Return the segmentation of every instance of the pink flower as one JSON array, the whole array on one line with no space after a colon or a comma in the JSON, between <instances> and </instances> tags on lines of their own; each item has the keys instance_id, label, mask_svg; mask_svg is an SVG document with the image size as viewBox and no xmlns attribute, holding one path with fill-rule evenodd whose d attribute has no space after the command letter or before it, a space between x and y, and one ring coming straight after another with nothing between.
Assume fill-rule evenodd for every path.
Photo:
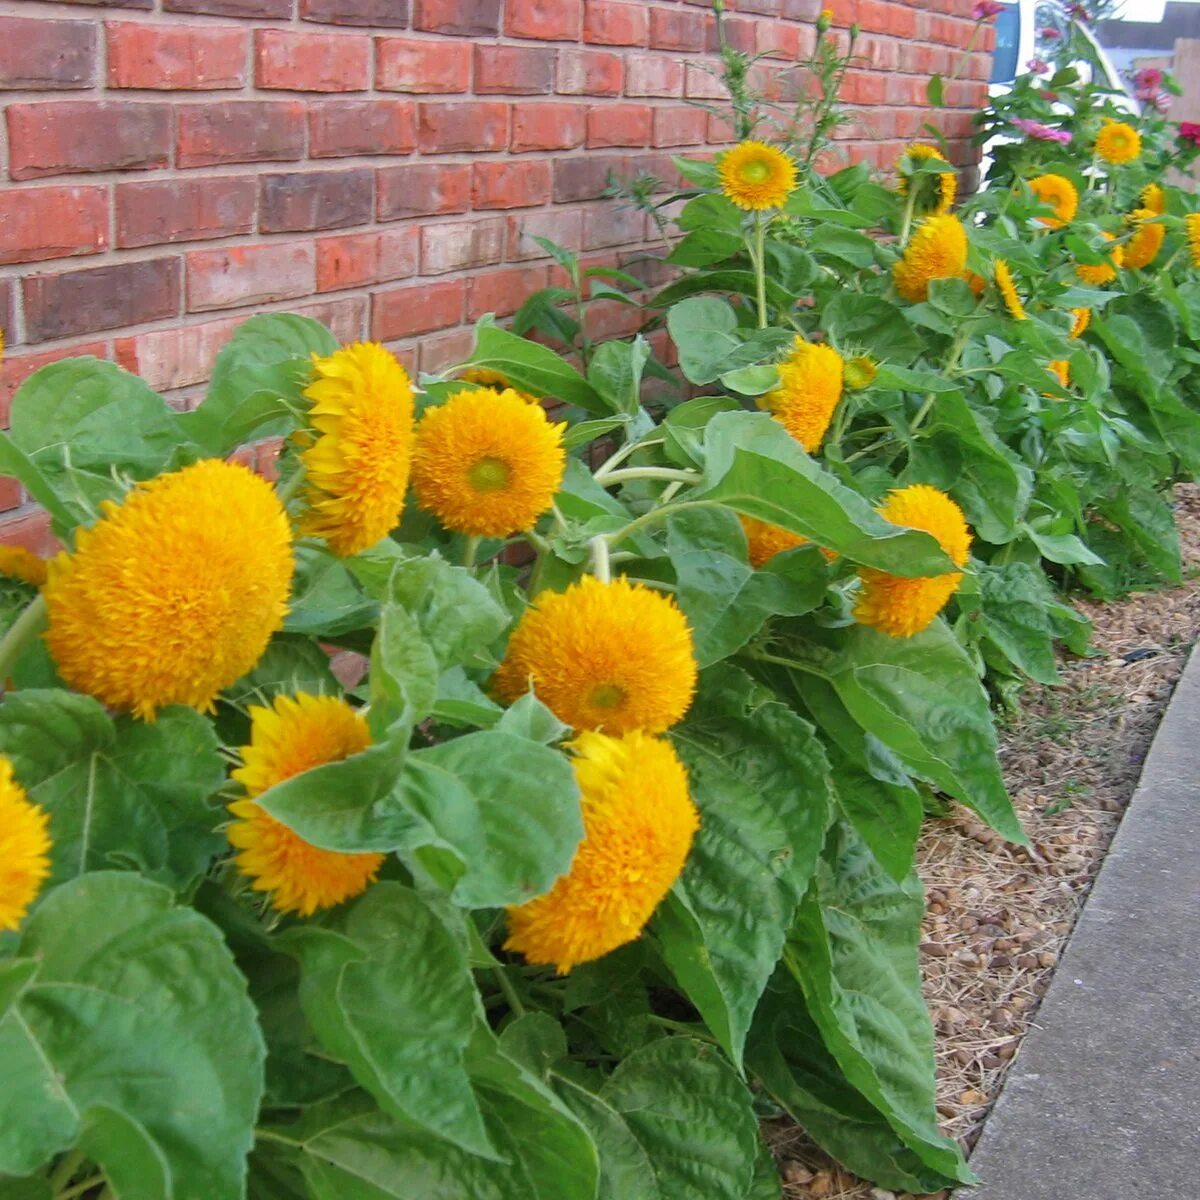
<instances>
[{"instance_id":1,"label":"pink flower","mask_svg":"<svg viewBox=\"0 0 1200 1200\"><path fill-rule=\"evenodd\" d=\"M1050 66L1043 60L1035 56L1028 61L1026 65L1028 71L1037 75L1044 75L1050 71Z\"/></svg>"},{"instance_id":2,"label":"pink flower","mask_svg":"<svg viewBox=\"0 0 1200 1200\"><path fill-rule=\"evenodd\" d=\"M1157 92L1161 87L1163 79L1163 73L1159 68L1148 67L1140 69L1135 75L1134 80L1138 89L1153 93Z\"/></svg>"},{"instance_id":3,"label":"pink flower","mask_svg":"<svg viewBox=\"0 0 1200 1200\"><path fill-rule=\"evenodd\" d=\"M1045 101L1053 103L1058 101L1059 97L1058 93L1048 89L1041 89L1039 93L1040 97Z\"/></svg>"},{"instance_id":4,"label":"pink flower","mask_svg":"<svg viewBox=\"0 0 1200 1200\"><path fill-rule=\"evenodd\" d=\"M1091 20L1091 15L1085 5L1079 3L1075 3L1070 6L1068 10L1069 15L1077 21L1086 22Z\"/></svg>"},{"instance_id":5,"label":"pink flower","mask_svg":"<svg viewBox=\"0 0 1200 1200\"><path fill-rule=\"evenodd\" d=\"M1050 141L1066 144L1073 140L1070 132L1063 130L1054 130L1039 122L1026 118L1013 118L1011 123L1027 135L1035 139Z\"/></svg>"},{"instance_id":6,"label":"pink flower","mask_svg":"<svg viewBox=\"0 0 1200 1200\"><path fill-rule=\"evenodd\" d=\"M1172 98L1167 92L1160 92L1153 100L1153 105L1158 112L1163 113L1168 112L1173 102Z\"/></svg>"},{"instance_id":7,"label":"pink flower","mask_svg":"<svg viewBox=\"0 0 1200 1200\"><path fill-rule=\"evenodd\" d=\"M1045 27L1037 31L1040 38L1047 40L1058 40L1062 36L1060 31L1053 27Z\"/></svg>"},{"instance_id":8,"label":"pink flower","mask_svg":"<svg viewBox=\"0 0 1200 1200\"><path fill-rule=\"evenodd\" d=\"M1182 140L1188 141L1200 147L1200 123L1194 122L1181 122L1179 126L1178 137Z\"/></svg>"},{"instance_id":9,"label":"pink flower","mask_svg":"<svg viewBox=\"0 0 1200 1200\"><path fill-rule=\"evenodd\" d=\"M972 12L973 18L977 21L989 21L1001 13L1004 9L1004 5L996 0L976 0Z\"/></svg>"}]
</instances>

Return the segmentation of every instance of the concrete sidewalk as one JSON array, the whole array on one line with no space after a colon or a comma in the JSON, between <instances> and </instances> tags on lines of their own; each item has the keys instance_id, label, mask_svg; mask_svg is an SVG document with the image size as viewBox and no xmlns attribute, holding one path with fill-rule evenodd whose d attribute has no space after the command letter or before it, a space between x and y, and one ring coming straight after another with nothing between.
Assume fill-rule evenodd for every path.
<instances>
[{"instance_id":1,"label":"concrete sidewalk","mask_svg":"<svg viewBox=\"0 0 1200 1200\"><path fill-rule=\"evenodd\" d=\"M1198 1200L1200 1196L1200 651L1194 652L1173 696L1135 794L1030 1032L1025 1040L970 1162L984 1186L956 1191L955 1200Z\"/></svg>"}]
</instances>

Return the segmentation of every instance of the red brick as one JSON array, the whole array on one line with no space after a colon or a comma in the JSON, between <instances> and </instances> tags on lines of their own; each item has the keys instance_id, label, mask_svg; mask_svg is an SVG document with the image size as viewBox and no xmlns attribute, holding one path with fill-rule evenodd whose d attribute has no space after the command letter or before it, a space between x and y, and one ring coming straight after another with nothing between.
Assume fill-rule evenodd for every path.
<instances>
[{"instance_id":1,"label":"red brick","mask_svg":"<svg viewBox=\"0 0 1200 1200\"><path fill-rule=\"evenodd\" d=\"M508 218L508 242L506 258L511 261L516 261L549 257L548 252L532 239L539 237L551 241L564 248L578 251L582 245L582 212L576 208L557 208L548 210L524 213Z\"/></svg>"},{"instance_id":2,"label":"red brick","mask_svg":"<svg viewBox=\"0 0 1200 1200\"><path fill-rule=\"evenodd\" d=\"M728 100L728 93L718 76L714 74L708 64L688 63L686 66L684 95L688 98Z\"/></svg>"},{"instance_id":3,"label":"red brick","mask_svg":"<svg viewBox=\"0 0 1200 1200\"><path fill-rule=\"evenodd\" d=\"M665 147L700 144L706 140L708 114L702 109L685 106L675 107L657 107L653 109L653 120L651 144L656 147Z\"/></svg>"},{"instance_id":4,"label":"red brick","mask_svg":"<svg viewBox=\"0 0 1200 1200\"><path fill-rule=\"evenodd\" d=\"M471 167L467 164L408 164L377 169L377 216L382 222L419 216L465 212L469 206L471 194Z\"/></svg>"},{"instance_id":5,"label":"red brick","mask_svg":"<svg viewBox=\"0 0 1200 1200\"><path fill-rule=\"evenodd\" d=\"M418 357L420 371L430 373L439 373L450 367L463 363L470 355L474 345L474 330L465 329L430 337L423 337L416 348Z\"/></svg>"},{"instance_id":6,"label":"red brick","mask_svg":"<svg viewBox=\"0 0 1200 1200\"><path fill-rule=\"evenodd\" d=\"M582 0L507 0L505 31L510 36L532 38L545 41L561 40L574 41L580 37L582 20Z\"/></svg>"},{"instance_id":7,"label":"red brick","mask_svg":"<svg viewBox=\"0 0 1200 1200\"><path fill-rule=\"evenodd\" d=\"M91 7L120 8L148 10L154 8L153 0L61 0L62 3L84 5Z\"/></svg>"},{"instance_id":8,"label":"red brick","mask_svg":"<svg viewBox=\"0 0 1200 1200\"><path fill-rule=\"evenodd\" d=\"M608 202L602 205L588 207L584 212L583 249L587 251L613 246L640 242L645 239L645 216L641 211L618 203Z\"/></svg>"},{"instance_id":9,"label":"red brick","mask_svg":"<svg viewBox=\"0 0 1200 1200\"><path fill-rule=\"evenodd\" d=\"M684 66L682 62L656 55L630 54L626 61L626 74L625 93L629 96L676 97L683 95L684 79Z\"/></svg>"},{"instance_id":10,"label":"red brick","mask_svg":"<svg viewBox=\"0 0 1200 1200\"><path fill-rule=\"evenodd\" d=\"M499 263L503 259L505 239L505 220L501 217L479 220L467 220L424 225L420 232L420 268L422 275L435 275L457 270Z\"/></svg>"},{"instance_id":11,"label":"red brick","mask_svg":"<svg viewBox=\"0 0 1200 1200\"><path fill-rule=\"evenodd\" d=\"M96 253L108 247L108 188L98 186L73 187L42 187L30 189L0 189L0 264L21 263Z\"/></svg>"},{"instance_id":12,"label":"red brick","mask_svg":"<svg viewBox=\"0 0 1200 1200\"><path fill-rule=\"evenodd\" d=\"M418 230L412 226L375 233L353 234L318 239L316 243L317 291L323 292L392 281L415 275L418 262Z\"/></svg>"},{"instance_id":13,"label":"red brick","mask_svg":"<svg viewBox=\"0 0 1200 1200\"><path fill-rule=\"evenodd\" d=\"M71 102L10 105L7 110L10 172L12 179L22 180L54 175L138 168L159 168L167 165L170 151L170 111L166 105L122 102Z\"/></svg>"},{"instance_id":14,"label":"red brick","mask_svg":"<svg viewBox=\"0 0 1200 1200\"><path fill-rule=\"evenodd\" d=\"M406 27L408 23L408 0L300 0L300 18L307 21L350 26Z\"/></svg>"},{"instance_id":15,"label":"red brick","mask_svg":"<svg viewBox=\"0 0 1200 1200\"><path fill-rule=\"evenodd\" d=\"M15 280L5 280L0 283L0 330L4 331L9 347L16 342L13 333L15 302Z\"/></svg>"},{"instance_id":16,"label":"red brick","mask_svg":"<svg viewBox=\"0 0 1200 1200\"><path fill-rule=\"evenodd\" d=\"M4 520L1 540L4 544L21 546L43 557L50 557L63 547L52 532L49 515L39 510L34 510L27 513ZM68 355L59 355L60 358Z\"/></svg>"},{"instance_id":17,"label":"red brick","mask_svg":"<svg viewBox=\"0 0 1200 1200\"><path fill-rule=\"evenodd\" d=\"M583 144L585 133L585 109L582 105L561 103L518 105L513 110L513 123L510 148L515 153L537 150L570 149Z\"/></svg>"},{"instance_id":18,"label":"red brick","mask_svg":"<svg viewBox=\"0 0 1200 1200\"><path fill-rule=\"evenodd\" d=\"M486 209L530 207L547 203L551 198L552 169L549 161L501 161L475 164L473 208Z\"/></svg>"},{"instance_id":19,"label":"red brick","mask_svg":"<svg viewBox=\"0 0 1200 1200\"><path fill-rule=\"evenodd\" d=\"M252 178L223 177L120 183L116 186L116 246L124 248L214 238L250 233L254 230L257 188Z\"/></svg>"},{"instance_id":20,"label":"red brick","mask_svg":"<svg viewBox=\"0 0 1200 1200\"><path fill-rule=\"evenodd\" d=\"M532 293L546 286L549 274L544 266L512 268L490 272L470 278L468 282L466 319L473 322L489 311L499 317L505 317L515 312Z\"/></svg>"},{"instance_id":21,"label":"red brick","mask_svg":"<svg viewBox=\"0 0 1200 1200\"><path fill-rule=\"evenodd\" d=\"M293 16L294 0L162 0L163 11L210 15L273 19L285 19ZM153 8L152 0L136 5L136 7Z\"/></svg>"},{"instance_id":22,"label":"red brick","mask_svg":"<svg viewBox=\"0 0 1200 1200\"><path fill-rule=\"evenodd\" d=\"M219 249L191 251L187 256L187 310L191 312L262 303L311 295L315 289L315 250L312 241L279 243L274 242Z\"/></svg>"},{"instance_id":23,"label":"red brick","mask_svg":"<svg viewBox=\"0 0 1200 1200\"><path fill-rule=\"evenodd\" d=\"M706 45L705 18L704 13L685 10L654 9L650 15L650 32L649 43L654 49L695 52L704 50Z\"/></svg>"},{"instance_id":24,"label":"red brick","mask_svg":"<svg viewBox=\"0 0 1200 1200\"><path fill-rule=\"evenodd\" d=\"M598 44L634 46L645 46L647 41L648 21L646 8L640 4L614 2L610 0L587 0L583 30L583 42Z\"/></svg>"},{"instance_id":25,"label":"red brick","mask_svg":"<svg viewBox=\"0 0 1200 1200\"><path fill-rule=\"evenodd\" d=\"M259 88L313 92L347 92L365 90L370 86L370 39L365 35L343 35L296 32L280 29L260 29L255 32L255 82Z\"/></svg>"},{"instance_id":26,"label":"red brick","mask_svg":"<svg viewBox=\"0 0 1200 1200\"><path fill-rule=\"evenodd\" d=\"M396 100L358 100L312 104L308 112L310 141L309 155L314 158L362 155L407 154L416 149L415 108L411 102Z\"/></svg>"},{"instance_id":27,"label":"red brick","mask_svg":"<svg viewBox=\"0 0 1200 1200\"><path fill-rule=\"evenodd\" d=\"M257 161L285 161L300 159L304 153L305 108L301 101L237 101L239 102L187 105L179 108L178 117L176 164L182 168Z\"/></svg>"},{"instance_id":28,"label":"red brick","mask_svg":"<svg viewBox=\"0 0 1200 1200\"><path fill-rule=\"evenodd\" d=\"M465 296L464 280L458 279L429 284L425 283L372 293L371 335L374 340L391 341L458 325L462 320Z\"/></svg>"},{"instance_id":29,"label":"red brick","mask_svg":"<svg viewBox=\"0 0 1200 1200\"><path fill-rule=\"evenodd\" d=\"M448 153L461 152L471 153L506 149L508 137L508 105L501 102L442 103L428 102L419 104L418 127L418 140L422 153Z\"/></svg>"},{"instance_id":30,"label":"red brick","mask_svg":"<svg viewBox=\"0 0 1200 1200\"><path fill-rule=\"evenodd\" d=\"M376 86L379 90L415 93L464 93L470 88L471 47L464 43L384 37L376 40Z\"/></svg>"},{"instance_id":31,"label":"red brick","mask_svg":"<svg viewBox=\"0 0 1200 1200\"><path fill-rule=\"evenodd\" d=\"M130 22L109 22L106 27L108 87L171 90L211 90L242 87L245 82L247 34L243 29L199 26L144 25Z\"/></svg>"},{"instance_id":32,"label":"red brick","mask_svg":"<svg viewBox=\"0 0 1200 1200\"><path fill-rule=\"evenodd\" d=\"M97 25L87 21L54 20L45 16L32 18L0 17L0 88L8 90L72 89L90 87L96 80Z\"/></svg>"},{"instance_id":33,"label":"red brick","mask_svg":"<svg viewBox=\"0 0 1200 1200\"><path fill-rule=\"evenodd\" d=\"M624 179L636 173L637 161L636 156L590 154L585 156L563 158L554 163L553 197L556 204L598 198L608 185L608 177L611 172Z\"/></svg>"},{"instance_id":34,"label":"red brick","mask_svg":"<svg viewBox=\"0 0 1200 1200\"><path fill-rule=\"evenodd\" d=\"M33 275L22 280L26 339L33 343L143 323L177 315L179 311L180 260L173 257L138 262L114 264L57 274Z\"/></svg>"},{"instance_id":35,"label":"red brick","mask_svg":"<svg viewBox=\"0 0 1200 1200\"><path fill-rule=\"evenodd\" d=\"M551 92L553 85L555 51L549 48L490 45L476 45L474 55L475 68L474 89L477 94L542 94Z\"/></svg>"},{"instance_id":36,"label":"red brick","mask_svg":"<svg viewBox=\"0 0 1200 1200\"><path fill-rule=\"evenodd\" d=\"M756 22L727 17L722 24L727 43L732 49L749 54L753 54L756 41ZM720 45L714 21L706 26L706 49L713 53L718 52Z\"/></svg>"},{"instance_id":37,"label":"red brick","mask_svg":"<svg viewBox=\"0 0 1200 1200\"><path fill-rule=\"evenodd\" d=\"M0 477L0 511L8 512L21 506L23 499L23 491L21 485L15 478ZM3 531L0 529L0 540L3 540Z\"/></svg>"},{"instance_id":38,"label":"red brick","mask_svg":"<svg viewBox=\"0 0 1200 1200\"><path fill-rule=\"evenodd\" d=\"M561 94L604 96L616 96L621 94L624 77L624 61L620 55L609 52L565 49L559 52L556 75L556 91Z\"/></svg>"},{"instance_id":39,"label":"red brick","mask_svg":"<svg viewBox=\"0 0 1200 1200\"><path fill-rule=\"evenodd\" d=\"M260 177L259 225L261 232L270 233L348 228L369 223L372 219L374 172L370 167L347 170L269 174Z\"/></svg>"},{"instance_id":40,"label":"red brick","mask_svg":"<svg viewBox=\"0 0 1200 1200\"><path fill-rule=\"evenodd\" d=\"M651 128L651 109L646 105L615 104L595 106L589 109L587 116L587 147L620 147L625 146L644 147L649 144Z\"/></svg>"},{"instance_id":41,"label":"red brick","mask_svg":"<svg viewBox=\"0 0 1200 1200\"><path fill-rule=\"evenodd\" d=\"M502 0L414 0L413 28L423 31L455 35L474 36L496 35L500 32Z\"/></svg>"},{"instance_id":42,"label":"red brick","mask_svg":"<svg viewBox=\"0 0 1200 1200\"><path fill-rule=\"evenodd\" d=\"M118 338L115 343L115 359L122 367L141 376L148 385L160 393L202 383L210 377L213 364L219 352L246 317L240 316L168 329L149 331L128 337Z\"/></svg>"}]
</instances>

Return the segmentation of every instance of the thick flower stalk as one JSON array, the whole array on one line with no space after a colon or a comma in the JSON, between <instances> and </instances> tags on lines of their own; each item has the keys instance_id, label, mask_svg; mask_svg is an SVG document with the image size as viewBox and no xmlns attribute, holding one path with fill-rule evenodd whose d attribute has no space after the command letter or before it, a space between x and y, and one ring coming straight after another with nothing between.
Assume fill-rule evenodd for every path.
<instances>
[{"instance_id":1,"label":"thick flower stalk","mask_svg":"<svg viewBox=\"0 0 1200 1200\"><path fill-rule=\"evenodd\" d=\"M811 455L820 448L842 394L844 377L844 364L841 355L829 345L810 343L797 338L789 356L779 367L780 385L759 399L759 406L771 413Z\"/></svg>"},{"instance_id":2,"label":"thick flower stalk","mask_svg":"<svg viewBox=\"0 0 1200 1200\"><path fill-rule=\"evenodd\" d=\"M781 208L796 187L797 177L796 164L788 154L766 143L755 141L744 141L724 153L718 160L717 169L722 192L736 207L749 211L761 211Z\"/></svg>"},{"instance_id":3,"label":"thick flower stalk","mask_svg":"<svg viewBox=\"0 0 1200 1200\"><path fill-rule=\"evenodd\" d=\"M14 778L12 764L8 758L0 756L0 932L17 930L51 871L50 852L49 815L40 807L30 802L24 790Z\"/></svg>"},{"instance_id":4,"label":"thick flower stalk","mask_svg":"<svg viewBox=\"0 0 1200 1200\"><path fill-rule=\"evenodd\" d=\"M966 232L960 220L952 214L938 214L925 219L917 229L904 250L903 255L893 268L894 281L897 289L903 298L912 302L927 300L929 284L936 279L959 278L965 273L968 244Z\"/></svg>"},{"instance_id":5,"label":"thick flower stalk","mask_svg":"<svg viewBox=\"0 0 1200 1200\"><path fill-rule=\"evenodd\" d=\"M43 594L48 611L47 645L63 679L73 688L151 721L159 708L176 703L211 712L217 694L253 668L284 620L294 565L290 529L284 510L269 484L243 466L216 460L207 460L136 486L120 504L105 501L101 521L78 534L74 553L63 553L50 561Z\"/></svg>"},{"instance_id":6,"label":"thick flower stalk","mask_svg":"<svg viewBox=\"0 0 1200 1200\"><path fill-rule=\"evenodd\" d=\"M306 475L306 508L299 526L303 534L323 538L338 556L354 555L383 539L400 521L409 478L413 414L413 393L407 373L391 353L378 343L358 343L346 346L325 358L314 357L315 378L303 394L313 402L307 418L317 436L300 455Z\"/></svg>"},{"instance_id":7,"label":"thick flower stalk","mask_svg":"<svg viewBox=\"0 0 1200 1200\"><path fill-rule=\"evenodd\" d=\"M950 572L933 577L907 578L864 567L859 572L862 585L854 616L858 622L872 626L893 637L909 637L926 628L935 618L961 584L962 572ZM923 530L931 534L956 566L966 565L972 538L961 509L948 495L928 485L917 484L892 491L878 511L887 520L897 525Z\"/></svg>"},{"instance_id":8,"label":"thick flower stalk","mask_svg":"<svg viewBox=\"0 0 1200 1200\"><path fill-rule=\"evenodd\" d=\"M375 878L386 856L376 853L342 853L313 846L257 805L254 799L281 782L324 764L338 761L367 749L371 740L365 719L341 698L300 693L293 697L277 696L272 707L251 707L251 742L241 750L242 766L231 773L247 795L228 806L233 820L227 828L228 841L237 849L236 864L255 890L266 893L276 911L306 916L360 894Z\"/></svg>"},{"instance_id":9,"label":"thick flower stalk","mask_svg":"<svg viewBox=\"0 0 1200 1200\"><path fill-rule=\"evenodd\" d=\"M1063 176L1055 174L1043 174L1028 181L1028 186L1039 202L1053 210L1053 216L1041 216L1036 219L1051 228L1060 228L1074 219L1078 209L1079 199L1078 191L1072 182Z\"/></svg>"},{"instance_id":10,"label":"thick flower stalk","mask_svg":"<svg viewBox=\"0 0 1200 1200\"><path fill-rule=\"evenodd\" d=\"M585 833L568 873L557 880L549 893L508 910L509 934L504 948L520 953L532 964L553 965L560 975L636 939L683 869L700 821L690 797L686 770L669 742L635 731L618 738L592 732L581 734L572 744Z\"/></svg>"},{"instance_id":11,"label":"thick flower stalk","mask_svg":"<svg viewBox=\"0 0 1200 1200\"><path fill-rule=\"evenodd\" d=\"M637 729L658 734L680 721L692 701L697 677L691 630L674 599L620 576L608 584L588 575L561 593L543 592L532 602L515 629L493 684L500 698L511 703L531 688L560 719L577 729L600 729L617 735Z\"/></svg>"}]
</instances>

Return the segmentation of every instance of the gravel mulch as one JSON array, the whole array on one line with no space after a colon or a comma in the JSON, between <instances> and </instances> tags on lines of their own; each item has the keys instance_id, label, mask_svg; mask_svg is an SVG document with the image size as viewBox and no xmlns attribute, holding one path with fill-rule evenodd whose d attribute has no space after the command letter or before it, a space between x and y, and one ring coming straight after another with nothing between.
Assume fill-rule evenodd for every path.
<instances>
[{"instance_id":1,"label":"gravel mulch","mask_svg":"<svg viewBox=\"0 0 1200 1200\"><path fill-rule=\"evenodd\" d=\"M1094 621L1094 652L1089 658L1064 661L1060 686L1027 688L1018 714L1001 732L1001 758L1015 806L1032 843L1028 850L1011 847L963 808L927 824L918 847L917 867L928 894L920 965L937 1035L938 1104L943 1130L970 1151L1046 989L1060 953L1135 788L1152 738L1200 628L1200 486L1182 485L1175 494L1187 582L1170 590L1134 594L1115 605L1081 600L1077 606ZM783 1173L787 1200L911 1200L909 1196L873 1187L839 1169L797 1129L776 1126L768 1133Z\"/></svg>"}]
</instances>

